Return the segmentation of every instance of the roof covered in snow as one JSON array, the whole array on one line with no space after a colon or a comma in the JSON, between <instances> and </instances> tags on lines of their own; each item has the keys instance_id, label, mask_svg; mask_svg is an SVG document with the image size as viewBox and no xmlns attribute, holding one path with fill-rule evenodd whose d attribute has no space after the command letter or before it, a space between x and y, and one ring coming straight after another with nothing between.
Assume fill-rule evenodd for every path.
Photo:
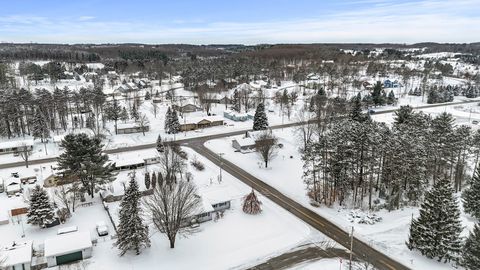
<instances>
[{"instance_id":1,"label":"roof covered in snow","mask_svg":"<svg viewBox=\"0 0 480 270\"><path fill-rule=\"evenodd\" d=\"M0 142L0 149L4 149L20 147L24 145L27 146L32 146L34 145L34 141L30 139L31 140L16 140L18 141L13 140Z\"/></svg>"},{"instance_id":2,"label":"roof covered in snow","mask_svg":"<svg viewBox=\"0 0 480 270\"><path fill-rule=\"evenodd\" d=\"M55 236L55 237L47 239L46 238L44 246L45 250L44 253L45 257L55 256L62 255L92 247L92 243L91 236L89 232L85 232L74 232Z\"/></svg>"},{"instance_id":3,"label":"roof covered in snow","mask_svg":"<svg viewBox=\"0 0 480 270\"><path fill-rule=\"evenodd\" d=\"M248 138L235 139L234 141L238 141L236 142L241 146L250 146L255 145L255 140L251 138L248 137Z\"/></svg>"},{"instance_id":4,"label":"roof covered in snow","mask_svg":"<svg viewBox=\"0 0 480 270\"><path fill-rule=\"evenodd\" d=\"M32 256L32 243L33 242L30 241L21 243L16 243L13 245L7 246L2 248L1 251L2 255L5 259L4 265L7 266L11 266L19 264L27 263L31 262Z\"/></svg>"}]
</instances>

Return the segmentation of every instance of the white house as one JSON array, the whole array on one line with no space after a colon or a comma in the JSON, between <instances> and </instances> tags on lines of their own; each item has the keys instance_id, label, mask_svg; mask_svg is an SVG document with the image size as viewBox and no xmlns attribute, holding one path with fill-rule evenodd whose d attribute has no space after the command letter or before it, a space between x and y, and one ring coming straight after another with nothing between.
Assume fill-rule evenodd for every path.
<instances>
[{"instance_id":1,"label":"white house","mask_svg":"<svg viewBox=\"0 0 480 270\"><path fill-rule=\"evenodd\" d=\"M25 149L29 150L27 151L32 151L33 149L34 141L32 140L19 140L17 141L11 140L9 141L5 141L0 143L0 154L3 154L14 153L18 151L22 151Z\"/></svg>"},{"instance_id":2,"label":"white house","mask_svg":"<svg viewBox=\"0 0 480 270\"><path fill-rule=\"evenodd\" d=\"M0 269L13 270L31 270L32 254L32 243L30 240L29 242L17 243L14 242L12 245L2 248L0 253L5 260L3 263L4 268Z\"/></svg>"},{"instance_id":3,"label":"white house","mask_svg":"<svg viewBox=\"0 0 480 270\"><path fill-rule=\"evenodd\" d=\"M255 140L249 137L245 138L237 139L232 140L232 147L241 152L247 152L252 150L255 149Z\"/></svg>"},{"instance_id":4,"label":"white house","mask_svg":"<svg viewBox=\"0 0 480 270\"><path fill-rule=\"evenodd\" d=\"M44 255L47 261L47 266L51 267L76 261L86 259L91 257L92 253L92 243L91 236L89 232L73 232L69 233L58 235L52 238L46 239L44 245Z\"/></svg>"}]
</instances>

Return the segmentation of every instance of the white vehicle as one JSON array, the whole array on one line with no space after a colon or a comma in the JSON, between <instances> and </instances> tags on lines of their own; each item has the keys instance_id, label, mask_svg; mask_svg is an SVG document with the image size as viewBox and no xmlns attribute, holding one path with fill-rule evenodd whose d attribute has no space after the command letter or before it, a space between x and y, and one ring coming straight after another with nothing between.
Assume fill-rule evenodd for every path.
<instances>
[{"instance_id":1,"label":"white vehicle","mask_svg":"<svg viewBox=\"0 0 480 270\"><path fill-rule=\"evenodd\" d=\"M99 236L104 236L108 235L108 228L106 224L102 221L103 222L98 222L96 226L96 230Z\"/></svg>"}]
</instances>

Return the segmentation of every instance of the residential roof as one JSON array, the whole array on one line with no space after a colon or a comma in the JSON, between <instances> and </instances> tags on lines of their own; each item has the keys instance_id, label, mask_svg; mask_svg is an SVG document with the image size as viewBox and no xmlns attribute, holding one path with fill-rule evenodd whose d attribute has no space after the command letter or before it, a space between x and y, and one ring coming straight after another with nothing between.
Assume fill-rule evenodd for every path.
<instances>
[{"instance_id":1,"label":"residential roof","mask_svg":"<svg viewBox=\"0 0 480 270\"><path fill-rule=\"evenodd\" d=\"M6 192L14 192L19 191L21 190L21 186L18 184L13 184L6 186Z\"/></svg>"},{"instance_id":2,"label":"residential roof","mask_svg":"<svg viewBox=\"0 0 480 270\"><path fill-rule=\"evenodd\" d=\"M227 186L223 186L225 187L221 187L206 189L201 190L202 198L210 203L210 205L211 205L224 202L231 201L233 198L238 197L237 191L236 190L232 190L232 188Z\"/></svg>"},{"instance_id":3,"label":"residential roof","mask_svg":"<svg viewBox=\"0 0 480 270\"><path fill-rule=\"evenodd\" d=\"M92 242L90 232L75 232L59 235L52 238L46 239L44 245L44 256L46 257L62 255L92 247Z\"/></svg>"},{"instance_id":4,"label":"residential roof","mask_svg":"<svg viewBox=\"0 0 480 270\"><path fill-rule=\"evenodd\" d=\"M16 140L6 141L0 142L0 149L14 148L23 146L24 145L29 146L33 146L34 144L34 140L32 139L28 139L30 140L20 140L14 141Z\"/></svg>"},{"instance_id":5,"label":"residential roof","mask_svg":"<svg viewBox=\"0 0 480 270\"><path fill-rule=\"evenodd\" d=\"M139 128L141 127L139 123L131 122L129 123L120 123L117 125L117 129L124 129L135 128Z\"/></svg>"},{"instance_id":6,"label":"residential roof","mask_svg":"<svg viewBox=\"0 0 480 270\"><path fill-rule=\"evenodd\" d=\"M13 245L5 247L1 249L2 256L5 258L5 262L3 264L6 266L11 266L19 264L27 263L31 262L32 256L32 244L31 240L26 242L20 243L16 243Z\"/></svg>"},{"instance_id":7,"label":"residential roof","mask_svg":"<svg viewBox=\"0 0 480 270\"><path fill-rule=\"evenodd\" d=\"M255 145L255 140L249 137L247 138L236 139L233 141L237 141L237 142L241 147L244 146L250 146Z\"/></svg>"}]
</instances>

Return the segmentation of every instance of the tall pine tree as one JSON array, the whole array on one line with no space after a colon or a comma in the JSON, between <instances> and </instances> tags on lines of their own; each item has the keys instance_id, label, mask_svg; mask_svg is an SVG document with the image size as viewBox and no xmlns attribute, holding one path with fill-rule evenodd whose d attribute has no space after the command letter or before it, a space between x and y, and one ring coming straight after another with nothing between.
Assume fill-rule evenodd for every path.
<instances>
[{"instance_id":1,"label":"tall pine tree","mask_svg":"<svg viewBox=\"0 0 480 270\"><path fill-rule=\"evenodd\" d=\"M407 245L410 250L415 249L419 250L421 254L431 259L435 257L439 261L449 262L452 261L458 262L461 254L462 242L460 235L462 229L458 204L454 196L454 191L449 181L444 179L436 180L434 187L425 196L425 200L422 205L420 211L420 216L412 221L410 229L410 234Z\"/></svg>"},{"instance_id":2,"label":"tall pine tree","mask_svg":"<svg viewBox=\"0 0 480 270\"><path fill-rule=\"evenodd\" d=\"M117 240L115 244L120 250L120 256L122 256L129 250L134 250L137 256L140 254L140 250L150 246L150 242L148 234L148 226L144 224L141 216L142 212L140 205L141 194L139 190L138 184L135 179L135 174L133 173L130 177L130 181L129 186L125 193L120 205L119 216L119 224L117 234Z\"/></svg>"},{"instance_id":3,"label":"tall pine tree","mask_svg":"<svg viewBox=\"0 0 480 270\"><path fill-rule=\"evenodd\" d=\"M473 230L470 234L466 241L463 251L462 265L468 270L476 270L480 269L480 227L477 223Z\"/></svg>"},{"instance_id":4,"label":"tall pine tree","mask_svg":"<svg viewBox=\"0 0 480 270\"><path fill-rule=\"evenodd\" d=\"M177 112L176 110L172 110L171 115L172 118L171 119L170 133L175 134L179 132L180 130L180 125Z\"/></svg>"},{"instance_id":5,"label":"tall pine tree","mask_svg":"<svg viewBox=\"0 0 480 270\"><path fill-rule=\"evenodd\" d=\"M480 219L480 166L477 166L475 173L471 180L470 185L468 189L464 191L463 195L465 212L470 214L478 219Z\"/></svg>"},{"instance_id":6,"label":"tall pine tree","mask_svg":"<svg viewBox=\"0 0 480 270\"><path fill-rule=\"evenodd\" d=\"M144 180L146 189L150 189L151 180L150 179L150 173L147 171L144 176L145 178Z\"/></svg>"},{"instance_id":7,"label":"tall pine tree","mask_svg":"<svg viewBox=\"0 0 480 270\"><path fill-rule=\"evenodd\" d=\"M253 129L254 131L259 130L265 130L267 129L269 125L268 123L268 119L265 112L265 108L264 103L259 103L256 109L256 110L253 121Z\"/></svg>"},{"instance_id":8,"label":"tall pine tree","mask_svg":"<svg viewBox=\"0 0 480 270\"><path fill-rule=\"evenodd\" d=\"M43 228L46 224L51 224L54 220L54 212L47 193L45 189L44 189L38 185L36 185L32 192L30 197L29 208L27 214L27 224L38 225Z\"/></svg>"}]
</instances>

